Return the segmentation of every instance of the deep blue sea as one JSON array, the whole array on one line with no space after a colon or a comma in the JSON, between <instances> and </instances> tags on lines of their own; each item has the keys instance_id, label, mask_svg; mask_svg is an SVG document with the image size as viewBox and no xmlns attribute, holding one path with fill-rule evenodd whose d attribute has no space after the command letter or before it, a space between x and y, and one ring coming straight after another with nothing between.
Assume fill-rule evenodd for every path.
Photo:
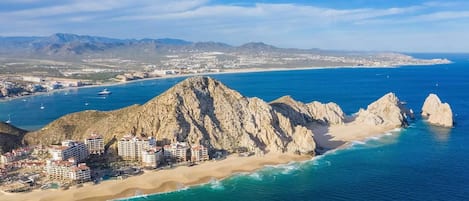
<instances>
[{"instance_id":1,"label":"deep blue sea","mask_svg":"<svg viewBox=\"0 0 469 201\"><path fill-rule=\"evenodd\" d=\"M338 103L348 115L355 112L388 92L395 92L400 99L407 102L409 107L418 113L426 96L430 93L437 93L442 100L451 104L457 125L452 129L446 129L430 126L420 119L416 119L408 128L386 134L379 138L371 138L363 142L356 142L350 148L329 153L310 161L277 166L270 166L254 173L236 175L221 181L214 181L210 183L173 192L131 199L136 201L145 200L198 200L202 201L223 200L287 200L292 201L315 200L469 200L469 54L415 54L414 56L425 58L445 57L455 62L448 65L422 66L414 66L395 68L354 68L270 72L216 75L212 76L246 96L257 96L267 101L271 101L283 95L290 95L294 98L303 102L315 100L326 102L332 101ZM4 102L0 102L0 120L6 120L10 114L12 123L25 129L36 129L67 113L90 109L111 110L134 104L142 104L177 83L184 78L176 78L161 80L150 80L109 87L113 94L105 99L95 94L103 88L90 88L60 92ZM41 104L45 107L42 111Z\"/></svg>"}]
</instances>

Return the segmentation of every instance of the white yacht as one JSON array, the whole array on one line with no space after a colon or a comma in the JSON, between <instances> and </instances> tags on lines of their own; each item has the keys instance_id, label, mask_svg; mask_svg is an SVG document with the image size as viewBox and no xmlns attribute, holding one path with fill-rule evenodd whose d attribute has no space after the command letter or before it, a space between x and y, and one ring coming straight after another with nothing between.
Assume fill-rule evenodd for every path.
<instances>
[{"instance_id":1,"label":"white yacht","mask_svg":"<svg viewBox=\"0 0 469 201\"><path fill-rule=\"evenodd\" d=\"M10 113L8 116L8 120L6 121L5 122L5 123L10 124L11 122Z\"/></svg>"},{"instance_id":2,"label":"white yacht","mask_svg":"<svg viewBox=\"0 0 469 201\"><path fill-rule=\"evenodd\" d=\"M106 88L104 89L97 94L99 95L109 95L113 92L110 91Z\"/></svg>"}]
</instances>

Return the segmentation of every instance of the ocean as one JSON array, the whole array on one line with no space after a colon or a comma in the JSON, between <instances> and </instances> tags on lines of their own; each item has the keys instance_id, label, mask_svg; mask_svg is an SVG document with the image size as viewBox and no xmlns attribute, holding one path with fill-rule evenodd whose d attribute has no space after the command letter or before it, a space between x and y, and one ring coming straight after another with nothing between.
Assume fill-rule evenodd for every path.
<instances>
[{"instance_id":1,"label":"ocean","mask_svg":"<svg viewBox=\"0 0 469 201\"><path fill-rule=\"evenodd\" d=\"M455 128L448 129L429 126L419 118L412 122L408 128L385 133L381 136L355 142L349 148L331 152L308 161L275 166L268 166L254 173L238 174L223 180L182 189L174 192L143 196L129 199L133 201L148 200L226 200L287 200L292 201L315 200L469 200L469 54L415 54L416 57L427 58L445 57L453 61L453 64L429 66L406 66L398 68L350 68L265 72L215 75L211 75L247 97L259 97L269 102L284 95L291 95L294 99L304 102L309 102L315 100L323 102L337 102L347 114L354 113L388 92L393 92L413 110L418 113L428 93L437 93L442 101L451 103L456 123ZM111 110L134 104L142 104L169 88L184 78L172 78L159 80L150 80L106 87L114 93L105 98L96 95L103 87L78 89L24 98L0 103L0 120L7 120L9 113L13 124L26 129L37 129L65 114L90 109Z\"/></svg>"}]
</instances>

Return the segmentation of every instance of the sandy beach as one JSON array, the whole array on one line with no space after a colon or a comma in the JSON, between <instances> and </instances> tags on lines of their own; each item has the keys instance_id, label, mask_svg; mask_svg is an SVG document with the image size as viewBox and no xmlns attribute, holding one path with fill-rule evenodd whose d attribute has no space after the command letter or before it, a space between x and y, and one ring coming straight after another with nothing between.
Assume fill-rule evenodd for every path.
<instances>
[{"instance_id":1,"label":"sandy beach","mask_svg":"<svg viewBox=\"0 0 469 201\"><path fill-rule=\"evenodd\" d=\"M191 167L182 166L172 169L153 171L148 171L141 175L132 177L122 180L112 180L104 181L97 185L93 185L90 181L80 188L72 187L68 190L36 190L32 192L24 193L8 193L0 192L0 200L19 201L33 201L76 200L80 201L103 200L109 200L135 196L137 191L142 194L150 194L173 191L182 188L205 183L226 178L236 173L247 172L252 172L265 167L267 165L272 165L285 164L290 162L310 160L312 156L302 156L291 154L283 154L269 153L264 156L239 157L232 155L225 160L217 161L210 161ZM348 146L351 142L365 140L370 137L381 135L396 128L391 127L363 125L354 123L347 123L342 125L324 126L314 126L313 132L317 146L328 150L339 149ZM308 68L296 68L248 69L233 71L208 73L200 74L181 75L160 77L113 84L88 86L86 87L102 87L143 81L153 79L163 79L201 75L274 71L317 69L323 69L323 67L312 67Z\"/></svg>"},{"instance_id":2,"label":"sandy beach","mask_svg":"<svg viewBox=\"0 0 469 201\"><path fill-rule=\"evenodd\" d=\"M313 131L316 144L326 150L330 150L348 146L351 142L356 141L362 141L368 138L377 136L382 135L397 128L395 127L379 126L363 125L355 123L347 123L342 125L324 126L318 126L314 127Z\"/></svg>"},{"instance_id":3,"label":"sandy beach","mask_svg":"<svg viewBox=\"0 0 469 201\"><path fill-rule=\"evenodd\" d=\"M4 193L0 192L0 200L19 201L51 201L74 200L80 201L109 200L135 196L137 192L144 194L151 194L172 191L195 185L207 183L214 180L218 180L226 178L236 173L251 172L255 171L269 165L287 164L288 162L311 160L311 156L303 156L291 154L281 154L269 153L264 156L260 156L240 157L232 155L225 160L215 161L210 161L191 167L182 166L172 169L153 171L148 171L141 175L132 177L122 180L109 180L96 185L89 183L80 188L73 187L68 190L38 190L26 193ZM366 126L350 123L352 124L337 125L329 127L321 127L315 130L315 138L317 144L330 150L344 148L354 141L365 140L370 137L381 135L396 128L377 126Z\"/></svg>"},{"instance_id":4,"label":"sandy beach","mask_svg":"<svg viewBox=\"0 0 469 201\"><path fill-rule=\"evenodd\" d=\"M230 156L226 160L216 161L209 161L195 166L189 167L183 166L172 169L155 171L148 171L141 175L132 177L122 180L113 180L105 181L97 185L86 183L83 187L79 188L73 187L68 190L39 190L27 193L0 193L0 200L17 201L52 201L75 200L83 201L100 200L108 200L133 196L138 192L145 194L149 194L177 190L178 188L191 186L208 182L215 179L219 180L227 177L235 173L250 172L257 170L267 165L272 165L283 164L294 161L304 161L312 158L309 156L303 156L284 154L267 154L261 157L257 156L244 157Z\"/></svg>"}]
</instances>

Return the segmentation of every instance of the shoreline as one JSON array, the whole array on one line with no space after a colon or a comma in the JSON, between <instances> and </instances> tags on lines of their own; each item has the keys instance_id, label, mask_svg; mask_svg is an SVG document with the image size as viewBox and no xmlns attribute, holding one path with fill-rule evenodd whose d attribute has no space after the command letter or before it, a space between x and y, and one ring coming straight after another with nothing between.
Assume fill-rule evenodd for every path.
<instances>
[{"instance_id":1,"label":"shoreline","mask_svg":"<svg viewBox=\"0 0 469 201\"><path fill-rule=\"evenodd\" d=\"M319 134L314 131L315 135L323 135L316 144L319 145L340 141L345 143L340 146L335 146L338 144L332 144L329 150L312 158L309 156L301 156L290 154L280 154L270 153L263 157L256 156L246 157L240 157L232 155L226 159L221 161L209 161L193 167L179 167L167 170L151 171L146 172L142 175L130 177L124 180L112 180L104 181L98 185L94 185L89 182L80 188L73 187L69 190L54 190L36 191L25 193L19 193L11 194L0 192L0 200L9 200L13 201L20 200L78 200L82 201L97 200L112 200L116 199L120 200L135 196L138 192L146 196L151 194L160 193L172 192L190 187L207 184L214 180L219 181L233 176L239 173L251 173L259 170L271 165L282 165L297 162L311 160L328 153L344 149L353 146L355 141L367 141L373 137L386 135L386 133L394 131L397 128L373 126L373 127L348 124L336 126L329 126L330 132L326 132ZM243 73L277 71L283 71L317 69L328 69L332 67L314 67L310 68L280 69L252 69L244 71L217 72L170 76L137 80L120 83L113 83L106 85L85 86L89 88L111 86L150 80L174 78L202 75ZM59 92L57 90L50 93Z\"/></svg>"},{"instance_id":2,"label":"shoreline","mask_svg":"<svg viewBox=\"0 0 469 201\"><path fill-rule=\"evenodd\" d=\"M103 200L124 200L135 196L136 192L140 192L144 195L159 193L165 193L188 188L209 183L211 181L219 181L240 173L250 173L266 167L268 165L277 165L309 160L313 157L309 156L302 156L290 154L279 154L271 153L261 157L259 156L241 157L232 155L221 161L208 161L192 167L181 166L172 169L153 171L146 171L144 174L127 178L123 180L108 180L96 185L91 184L90 182L86 183L80 188L72 187L68 190L60 190L50 189L41 191L40 190L24 193L7 194L0 191L0 200L20 201L21 200L58 200L76 200L80 201Z\"/></svg>"},{"instance_id":3,"label":"shoreline","mask_svg":"<svg viewBox=\"0 0 469 201\"><path fill-rule=\"evenodd\" d=\"M443 65L448 63L436 63L434 64L411 64L407 65L385 66L339 66L317 67L288 67L274 68L276 67L268 68L254 68L234 69L236 70L230 69L228 71L216 72L207 72L201 73L183 74L155 77L132 80L124 82L110 82L101 84L81 86L82 87L72 87L60 89L55 90L46 92L40 92L34 93L30 95L4 98L0 98L0 103L12 101L24 98L28 98L38 96L52 94L65 91L85 89L89 88L108 87L116 86L134 83L153 80L157 80L188 77L197 76L216 75L231 74L256 73L261 72L269 72L286 71L309 70L333 69L354 68L367 68L365 69L374 68L398 68L406 66Z\"/></svg>"},{"instance_id":4,"label":"shoreline","mask_svg":"<svg viewBox=\"0 0 469 201\"><path fill-rule=\"evenodd\" d=\"M336 148L327 151L319 155L313 156L309 159L300 160L296 160L285 163L273 164L267 164L262 167L256 169L251 171L245 172L234 172L230 175L219 179L211 178L205 182L197 183L190 185L184 187L184 188L167 191L145 194L137 195L128 197L124 197L115 199L112 199L112 201L122 201L131 199L135 199L150 196L181 191L182 190L186 190L189 188L200 186L207 185L214 181L217 182L233 177L239 174L245 174L247 175L255 173L260 170L264 169L268 167L288 165L294 163L304 163L320 159L321 157L338 151L345 150L351 148L355 145L355 141L359 141L365 143L371 140L376 140L393 133L400 133L403 128L395 128L385 132L374 135L369 136L360 140L350 141ZM79 200L82 201L89 201L87 200ZM138 188L134 190L139 190Z\"/></svg>"},{"instance_id":5,"label":"shoreline","mask_svg":"<svg viewBox=\"0 0 469 201\"><path fill-rule=\"evenodd\" d=\"M0 200L21 201L25 200L38 201L72 200L81 201L106 200L125 200L139 197L172 192L223 180L234 176L238 174L250 174L270 166L276 166L287 165L291 163L302 162L319 159L319 157L338 151L347 149L354 146L356 141L360 141L365 143L369 140L383 137L393 132L401 132L403 128L394 128L376 127L368 132L360 135L354 135L357 130L362 130L356 127L358 129L348 129L352 132L342 133L326 133L332 137L346 140L343 136L349 136L346 143L328 150L320 155L313 156L299 155L283 153L269 153L264 156L259 156L241 157L233 154L220 161L211 160L191 167L181 166L171 169L145 171L142 175L133 176L123 180L107 180L95 185L89 182L79 189L75 185L68 190L53 189L43 190L37 190L25 193L8 193L0 192Z\"/></svg>"}]
</instances>

